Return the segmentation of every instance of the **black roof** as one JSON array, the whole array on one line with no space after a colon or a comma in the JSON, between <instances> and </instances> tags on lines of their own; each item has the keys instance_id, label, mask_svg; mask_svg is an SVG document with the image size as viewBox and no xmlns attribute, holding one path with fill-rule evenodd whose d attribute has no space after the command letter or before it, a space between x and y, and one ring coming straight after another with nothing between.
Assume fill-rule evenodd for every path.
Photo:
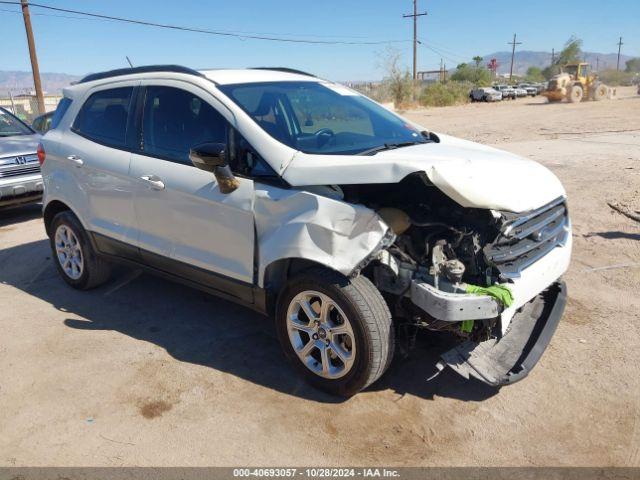
<instances>
[{"instance_id":1,"label":"black roof","mask_svg":"<svg viewBox=\"0 0 640 480\"><path fill-rule=\"evenodd\" d=\"M200 72L183 66L175 65L149 65L151 66L146 66L127 68L118 69L90 74L81 79L78 83L84 83L101 79L139 73L160 72L166 72L181 73L204 77Z\"/></svg>"}]
</instances>

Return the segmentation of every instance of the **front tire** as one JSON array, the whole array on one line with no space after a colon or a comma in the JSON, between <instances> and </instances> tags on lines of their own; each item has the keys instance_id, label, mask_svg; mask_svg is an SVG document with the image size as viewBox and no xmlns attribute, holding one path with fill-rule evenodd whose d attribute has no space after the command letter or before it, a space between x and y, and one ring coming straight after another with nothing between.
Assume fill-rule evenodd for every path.
<instances>
[{"instance_id":1,"label":"front tire","mask_svg":"<svg viewBox=\"0 0 640 480\"><path fill-rule=\"evenodd\" d=\"M573 85L570 90L569 93L569 101L572 103L580 103L583 99L584 95L584 91L582 87L579 85Z\"/></svg>"},{"instance_id":2,"label":"front tire","mask_svg":"<svg viewBox=\"0 0 640 480\"><path fill-rule=\"evenodd\" d=\"M50 243L54 261L58 272L65 282L76 289L87 290L98 286L106 282L109 278L111 271L110 265L96 254L92 247L86 232L75 215L69 211L59 212L53 219L49 231L51 232Z\"/></svg>"},{"instance_id":3,"label":"front tire","mask_svg":"<svg viewBox=\"0 0 640 480\"><path fill-rule=\"evenodd\" d=\"M331 394L348 397L353 395L375 382L387 369L393 356L395 339L391 316L386 303L380 293L366 277L362 276L350 279L334 271L320 268L307 271L291 279L280 294L276 311L276 327L279 339L288 359L312 386Z\"/></svg>"}]
</instances>

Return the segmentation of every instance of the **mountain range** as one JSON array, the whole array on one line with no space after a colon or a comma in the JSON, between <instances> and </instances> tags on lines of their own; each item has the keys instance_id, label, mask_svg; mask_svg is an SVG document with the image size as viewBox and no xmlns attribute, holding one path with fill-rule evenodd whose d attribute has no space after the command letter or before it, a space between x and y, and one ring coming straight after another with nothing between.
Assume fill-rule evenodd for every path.
<instances>
[{"instance_id":1,"label":"mountain range","mask_svg":"<svg viewBox=\"0 0 640 480\"><path fill-rule=\"evenodd\" d=\"M8 90L14 95L22 94L34 90L32 73L24 71L0 71L0 96L5 96ZM67 86L79 80L81 76L65 74L66 73L41 73L41 81L44 93L59 94L63 87Z\"/></svg>"},{"instance_id":2,"label":"mountain range","mask_svg":"<svg viewBox=\"0 0 640 480\"><path fill-rule=\"evenodd\" d=\"M28 92L33 90L33 82L31 72L19 71L0 71L0 96L5 96L9 90L14 95ZM532 66L543 68L549 65L551 61L551 52L517 50L515 54L514 67L514 74L525 74L528 68ZM62 73L42 73L41 78L43 89L46 93L59 94L64 87L79 80L81 76ZM616 69L617 53L611 53L583 52L583 57L586 62L590 63L595 70ZM499 64L498 73L509 73L511 51L500 51L483 56L483 64L488 63L491 59L495 58ZM633 57L626 55L621 55L620 60L621 69L625 68L625 62Z\"/></svg>"},{"instance_id":3,"label":"mountain range","mask_svg":"<svg viewBox=\"0 0 640 480\"><path fill-rule=\"evenodd\" d=\"M524 50L520 51L516 50L514 62L514 73L519 74L525 74L528 68L532 66L538 67L542 69L550 65L552 56L551 52L532 51ZM593 69L601 70L615 69L617 61L617 53L583 52L582 57L584 61L591 64ZM511 51L500 51L483 56L483 64L488 63L491 59L495 58L499 64L498 69L498 73L509 73L511 57ZM626 55L620 55L620 68L625 69L625 62L633 57Z\"/></svg>"}]
</instances>

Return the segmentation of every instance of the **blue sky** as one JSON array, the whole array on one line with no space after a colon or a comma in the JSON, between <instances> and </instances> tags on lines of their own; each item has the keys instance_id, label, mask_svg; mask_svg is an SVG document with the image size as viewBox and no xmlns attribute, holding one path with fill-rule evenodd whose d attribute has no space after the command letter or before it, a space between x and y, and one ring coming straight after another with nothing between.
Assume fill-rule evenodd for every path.
<instances>
[{"instance_id":1,"label":"blue sky","mask_svg":"<svg viewBox=\"0 0 640 480\"><path fill-rule=\"evenodd\" d=\"M32 16L41 71L79 74L126 66L125 54L137 65L157 63L177 63L196 68L212 67L287 66L309 71L334 80L374 79L381 77L379 55L386 45L347 46L343 45L311 45L245 40L182 32L108 21L72 19L70 15L32 8ZM419 69L436 69L443 53L448 67L477 55L510 49L507 44L515 32L523 43L519 49L548 51L560 48L572 34L582 38L585 50L607 53L617 51L618 36L623 36L623 54L640 56L640 0L587 0L579 1L539 0L516 2L501 1L419 0L419 10L428 10L429 16L419 18L419 36L427 45L419 47ZM46 5L178 25L238 32L259 32L285 36L332 40L374 41L401 40L391 45L400 50L407 65L411 62L411 21L401 17L412 10L412 0L235 0L195 0L165 1L155 0L41 0ZM18 6L0 4L0 20L2 27L0 70L30 70L24 27Z\"/></svg>"}]
</instances>

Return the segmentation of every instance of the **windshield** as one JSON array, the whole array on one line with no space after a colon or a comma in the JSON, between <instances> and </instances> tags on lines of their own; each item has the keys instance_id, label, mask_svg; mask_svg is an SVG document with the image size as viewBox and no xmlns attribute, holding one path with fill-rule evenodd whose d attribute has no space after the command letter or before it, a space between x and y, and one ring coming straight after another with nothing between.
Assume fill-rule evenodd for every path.
<instances>
[{"instance_id":1,"label":"windshield","mask_svg":"<svg viewBox=\"0 0 640 480\"><path fill-rule=\"evenodd\" d=\"M17 135L27 135L34 134L32 130L4 109L0 109L0 137L12 136Z\"/></svg>"},{"instance_id":2,"label":"windshield","mask_svg":"<svg viewBox=\"0 0 640 480\"><path fill-rule=\"evenodd\" d=\"M563 68L564 72L565 72L571 75L576 75L578 67L577 65L568 65Z\"/></svg>"},{"instance_id":3,"label":"windshield","mask_svg":"<svg viewBox=\"0 0 640 480\"><path fill-rule=\"evenodd\" d=\"M339 85L310 82L271 82L220 86L220 89L253 118L258 125L275 139L295 149L311 154L356 154L384 147L390 148L429 141L418 130L384 108L367 98Z\"/></svg>"}]
</instances>

